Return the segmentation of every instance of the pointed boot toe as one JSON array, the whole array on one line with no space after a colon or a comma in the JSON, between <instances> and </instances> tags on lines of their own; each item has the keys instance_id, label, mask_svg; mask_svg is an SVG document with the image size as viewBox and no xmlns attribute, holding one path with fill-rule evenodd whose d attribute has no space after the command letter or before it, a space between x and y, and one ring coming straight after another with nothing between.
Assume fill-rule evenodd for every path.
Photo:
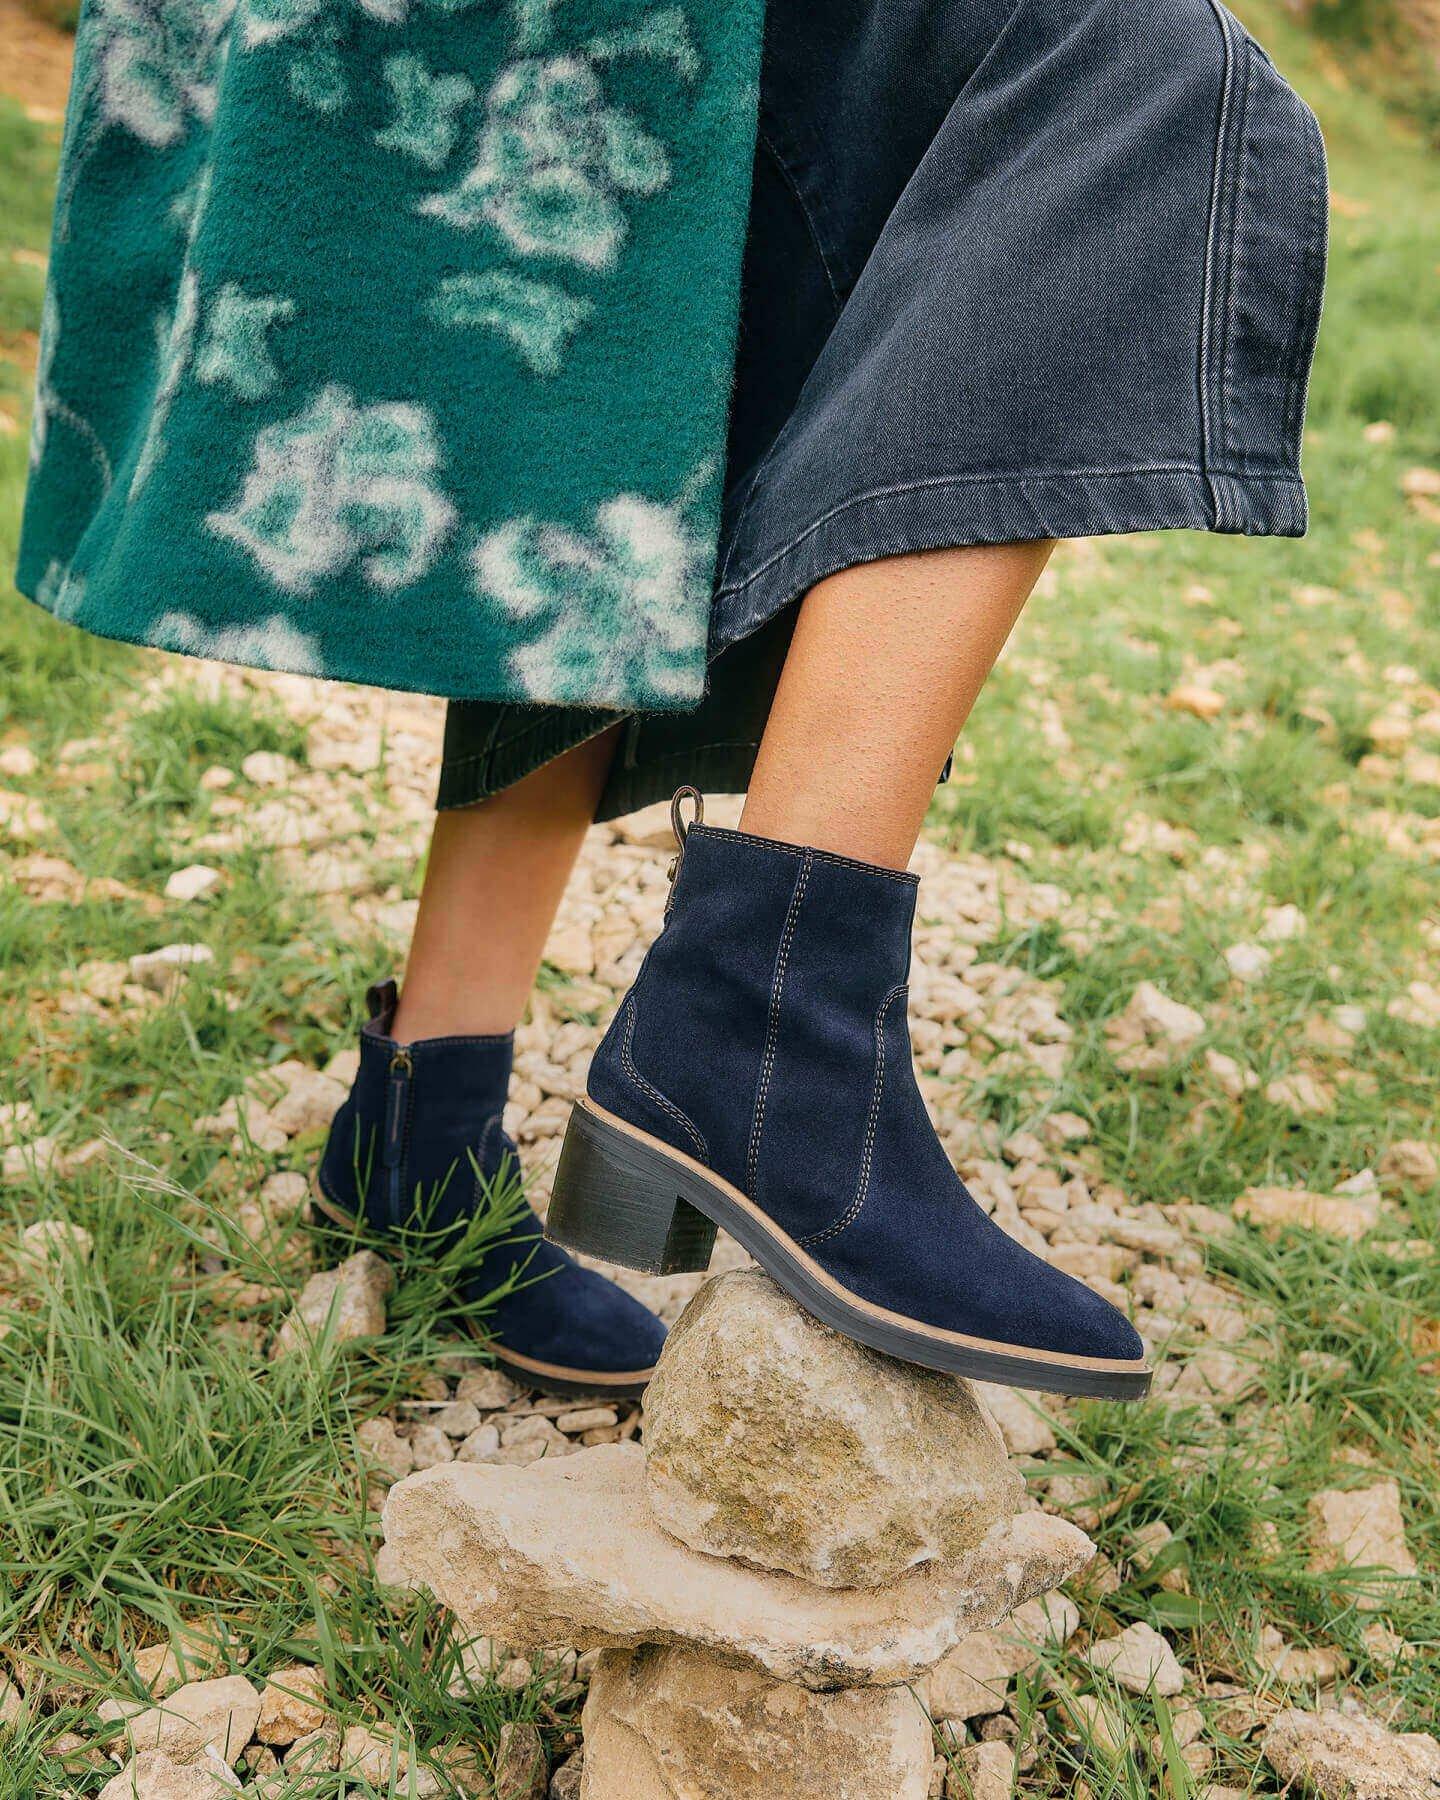
<instances>
[{"instance_id":1,"label":"pointed boot toe","mask_svg":"<svg viewBox=\"0 0 1440 1800\"><path fill-rule=\"evenodd\" d=\"M666 1338L666 1328L654 1313L605 1276L581 1266L552 1243L538 1239L539 1220L535 1220L535 1250L524 1259L514 1291L500 1299L476 1329L489 1343L497 1364L523 1382L561 1396L592 1396L618 1399L639 1397L650 1379Z\"/></svg>"},{"instance_id":2,"label":"pointed boot toe","mask_svg":"<svg viewBox=\"0 0 1440 1800\"><path fill-rule=\"evenodd\" d=\"M595 1055L586 1094L571 1114L546 1228L554 1240L611 1261L663 1273L706 1267L717 1227L728 1229L786 1291L824 1322L881 1352L964 1376L1066 1394L1137 1400L1151 1384L1142 1343L1127 1319L1107 1301L1012 1240L966 1191L937 1138L916 1081L905 1008L916 878L831 854L695 824L684 834L667 921Z\"/></svg>"}]
</instances>

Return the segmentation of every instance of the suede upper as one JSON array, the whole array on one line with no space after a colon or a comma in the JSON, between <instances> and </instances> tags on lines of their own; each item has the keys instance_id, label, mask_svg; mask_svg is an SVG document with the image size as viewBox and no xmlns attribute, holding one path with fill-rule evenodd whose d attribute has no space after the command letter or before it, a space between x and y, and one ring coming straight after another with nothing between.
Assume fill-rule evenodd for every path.
<instances>
[{"instance_id":1,"label":"suede upper","mask_svg":"<svg viewBox=\"0 0 1440 1800\"><path fill-rule=\"evenodd\" d=\"M600 1106L697 1159L747 1195L847 1289L924 1324L1042 1351L1125 1360L1142 1357L1144 1348L1129 1321L1108 1302L1016 1243L984 1213L954 1172L935 1133L916 1080L908 1032L906 987L917 884L913 876L743 834L694 825L686 835L669 917L593 1061L588 1091Z\"/></svg>"},{"instance_id":2,"label":"suede upper","mask_svg":"<svg viewBox=\"0 0 1440 1800\"><path fill-rule=\"evenodd\" d=\"M501 1176L508 1157L518 1171L518 1151L502 1127L514 1048L511 1035L428 1039L403 1046L390 1036L397 998L393 982L371 993L372 1017L361 1030L359 1070L351 1093L336 1114L320 1167L320 1189L336 1205L380 1232L423 1222L426 1229L458 1228L486 1199L486 1185ZM649 1369L662 1348L666 1329L650 1311L606 1278L582 1267L542 1236L541 1222L529 1207L521 1207L510 1233L475 1262L464 1290L466 1297L491 1293L516 1271L518 1285L485 1314L485 1324L500 1349L570 1369L607 1372Z\"/></svg>"}]
</instances>

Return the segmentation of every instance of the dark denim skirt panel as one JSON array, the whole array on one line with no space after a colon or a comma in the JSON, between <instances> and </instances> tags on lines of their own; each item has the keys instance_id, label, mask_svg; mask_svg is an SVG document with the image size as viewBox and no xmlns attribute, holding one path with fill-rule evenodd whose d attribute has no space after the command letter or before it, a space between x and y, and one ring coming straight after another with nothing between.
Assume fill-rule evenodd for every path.
<instances>
[{"instance_id":1,"label":"dark denim skirt panel","mask_svg":"<svg viewBox=\"0 0 1440 1800\"><path fill-rule=\"evenodd\" d=\"M1297 536L1306 526L1299 443L1324 279L1327 195L1324 151L1313 115L1219 0L923 0L770 0L721 551L713 607L711 692L694 713L630 721L601 817L659 798L681 779L713 787L743 787L767 712L789 625L748 642L823 577L861 562L938 546L1176 528ZM472 803L605 725L604 715L458 704L451 708L441 805Z\"/></svg>"}]
</instances>

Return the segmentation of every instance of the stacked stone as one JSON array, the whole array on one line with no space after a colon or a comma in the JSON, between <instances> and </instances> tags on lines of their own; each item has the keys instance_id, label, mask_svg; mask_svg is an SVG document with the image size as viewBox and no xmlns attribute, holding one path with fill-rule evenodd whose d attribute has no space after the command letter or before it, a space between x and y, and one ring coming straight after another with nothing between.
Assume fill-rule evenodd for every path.
<instances>
[{"instance_id":1,"label":"stacked stone","mask_svg":"<svg viewBox=\"0 0 1440 1800\"><path fill-rule=\"evenodd\" d=\"M425 1583L472 1630L520 1648L601 1649L584 1712L583 1800L925 1800L934 1763L930 1722L912 1689L970 1634L994 1626L1018 1605L1057 1586L1088 1560L1094 1548L1074 1525L1022 1506L1023 1483L967 1384L874 1354L816 1323L757 1270L723 1275L702 1289L675 1326L646 1399L646 1446L610 1444L528 1467L447 1464L407 1478L392 1489L385 1510L386 1541L411 1578Z\"/></svg>"}]
</instances>

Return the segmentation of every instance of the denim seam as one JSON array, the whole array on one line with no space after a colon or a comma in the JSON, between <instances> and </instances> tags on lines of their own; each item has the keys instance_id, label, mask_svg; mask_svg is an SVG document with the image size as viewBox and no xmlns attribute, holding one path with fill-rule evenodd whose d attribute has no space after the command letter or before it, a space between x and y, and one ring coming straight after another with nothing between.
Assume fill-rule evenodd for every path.
<instances>
[{"instance_id":1,"label":"denim seam","mask_svg":"<svg viewBox=\"0 0 1440 1800\"><path fill-rule=\"evenodd\" d=\"M733 529L729 532L723 561L715 577L715 592L724 591L731 564L739 544L743 527L760 486L761 480L785 439L790 421L787 420L755 467L736 517Z\"/></svg>"},{"instance_id":2,"label":"denim seam","mask_svg":"<svg viewBox=\"0 0 1440 1800\"><path fill-rule=\"evenodd\" d=\"M1228 205L1227 213L1226 280L1224 292L1223 334L1216 355L1217 379L1220 397L1220 443L1227 458L1233 457L1243 466L1246 453L1232 448L1235 389L1234 365L1237 334L1237 295L1242 279L1246 210L1245 155L1251 106L1253 67L1248 35L1240 33L1239 58L1233 82L1235 115L1226 138Z\"/></svg>"},{"instance_id":3,"label":"denim seam","mask_svg":"<svg viewBox=\"0 0 1440 1800\"><path fill-rule=\"evenodd\" d=\"M934 477L869 489L836 504L787 542L750 573L730 583L725 578L737 544L744 513L734 528L725 568L716 584L717 596L735 594L759 580L807 540L841 514L874 501L895 498L929 489L983 485L999 487L1049 480L1121 479L1161 475L1183 475L1206 479L1210 473L1231 474L1246 482L1300 486L1300 476L1287 472L1256 473L1219 467L1209 470L1197 462L1121 468L1065 469Z\"/></svg>"},{"instance_id":4,"label":"denim seam","mask_svg":"<svg viewBox=\"0 0 1440 1800\"><path fill-rule=\"evenodd\" d=\"M757 133L757 141L768 153L799 207L806 229L821 265L836 311L837 320L843 306L833 274L810 209L797 180L785 159L763 126Z\"/></svg>"},{"instance_id":5,"label":"denim seam","mask_svg":"<svg viewBox=\"0 0 1440 1800\"><path fill-rule=\"evenodd\" d=\"M1303 117L1311 152L1308 184L1310 205L1309 230L1304 250L1305 274L1300 304L1304 327L1293 334L1291 383L1286 405L1287 440L1298 443L1303 433L1306 395L1306 377L1318 334L1320 309L1323 303L1326 259L1325 245L1328 229L1328 170L1325 143L1317 122L1307 109ZM1322 247L1318 259L1314 253L1314 245L1318 240Z\"/></svg>"},{"instance_id":6,"label":"denim seam","mask_svg":"<svg viewBox=\"0 0 1440 1800\"><path fill-rule=\"evenodd\" d=\"M747 1154L747 1183L753 1198L756 1189L759 1149L768 1092L777 1052L782 994L789 956L813 860L812 852L803 852L803 859L789 905L779 945L776 969L772 981L766 1037Z\"/></svg>"},{"instance_id":7,"label":"denim seam","mask_svg":"<svg viewBox=\"0 0 1440 1800\"><path fill-rule=\"evenodd\" d=\"M1198 369L1201 434L1201 460L1217 524L1225 515L1218 488L1210 478L1221 424L1213 415L1219 406L1220 395L1212 391L1217 366L1212 338L1225 319L1224 302L1220 299L1221 273L1217 265L1220 257L1221 215L1225 196L1226 142L1233 88L1234 45L1228 20L1220 0L1209 0L1222 43L1224 62L1217 118L1204 263Z\"/></svg>"},{"instance_id":8,"label":"denim seam","mask_svg":"<svg viewBox=\"0 0 1440 1800\"><path fill-rule=\"evenodd\" d=\"M814 1246L840 1234L857 1220L867 1198L879 1112L883 1093L885 1066L885 1024L889 1010L896 999L907 993L907 988L901 984L886 995L877 1012L874 1023L876 1070L856 1193L845 1213L828 1227L799 1241L803 1249Z\"/></svg>"},{"instance_id":9,"label":"denim seam","mask_svg":"<svg viewBox=\"0 0 1440 1800\"><path fill-rule=\"evenodd\" d=\"M627 1017L621 1036L621 1061L623 1069L642 1093L671 1117L688 1133L691 1140L698 1148L702 1161L708 1161L709 1152L706 1140L686 1114L640 1074L633 1061L632 1046L636 1015L633 990L627 1001Z\"/></svg>"},{"instance_id":10,"label":"denim seam","mask_svg":"<svg viewBox=\"0 0 1440 1800\"><path fill-rule=\"evenodd\" d=\"M1201 403L1201 465L1217 520L1221 515L1219 491L1210 479L1210 465L1215 443L1215 426L1211 417L1213 402L1210 389L1211 347L1215 309L1217 242L1219 237L1220 197L1229 104L1229 76L1232 54L1228 23L1218 0L1209 0L1224 52L1224 71L1220 77L1220 103L1215 116L1215 155L1210 173L1210 204L1204 237L1204 278L1201 296L1201 337L1195 358L1195 375Z\"/></svg>"}]
</instances>

